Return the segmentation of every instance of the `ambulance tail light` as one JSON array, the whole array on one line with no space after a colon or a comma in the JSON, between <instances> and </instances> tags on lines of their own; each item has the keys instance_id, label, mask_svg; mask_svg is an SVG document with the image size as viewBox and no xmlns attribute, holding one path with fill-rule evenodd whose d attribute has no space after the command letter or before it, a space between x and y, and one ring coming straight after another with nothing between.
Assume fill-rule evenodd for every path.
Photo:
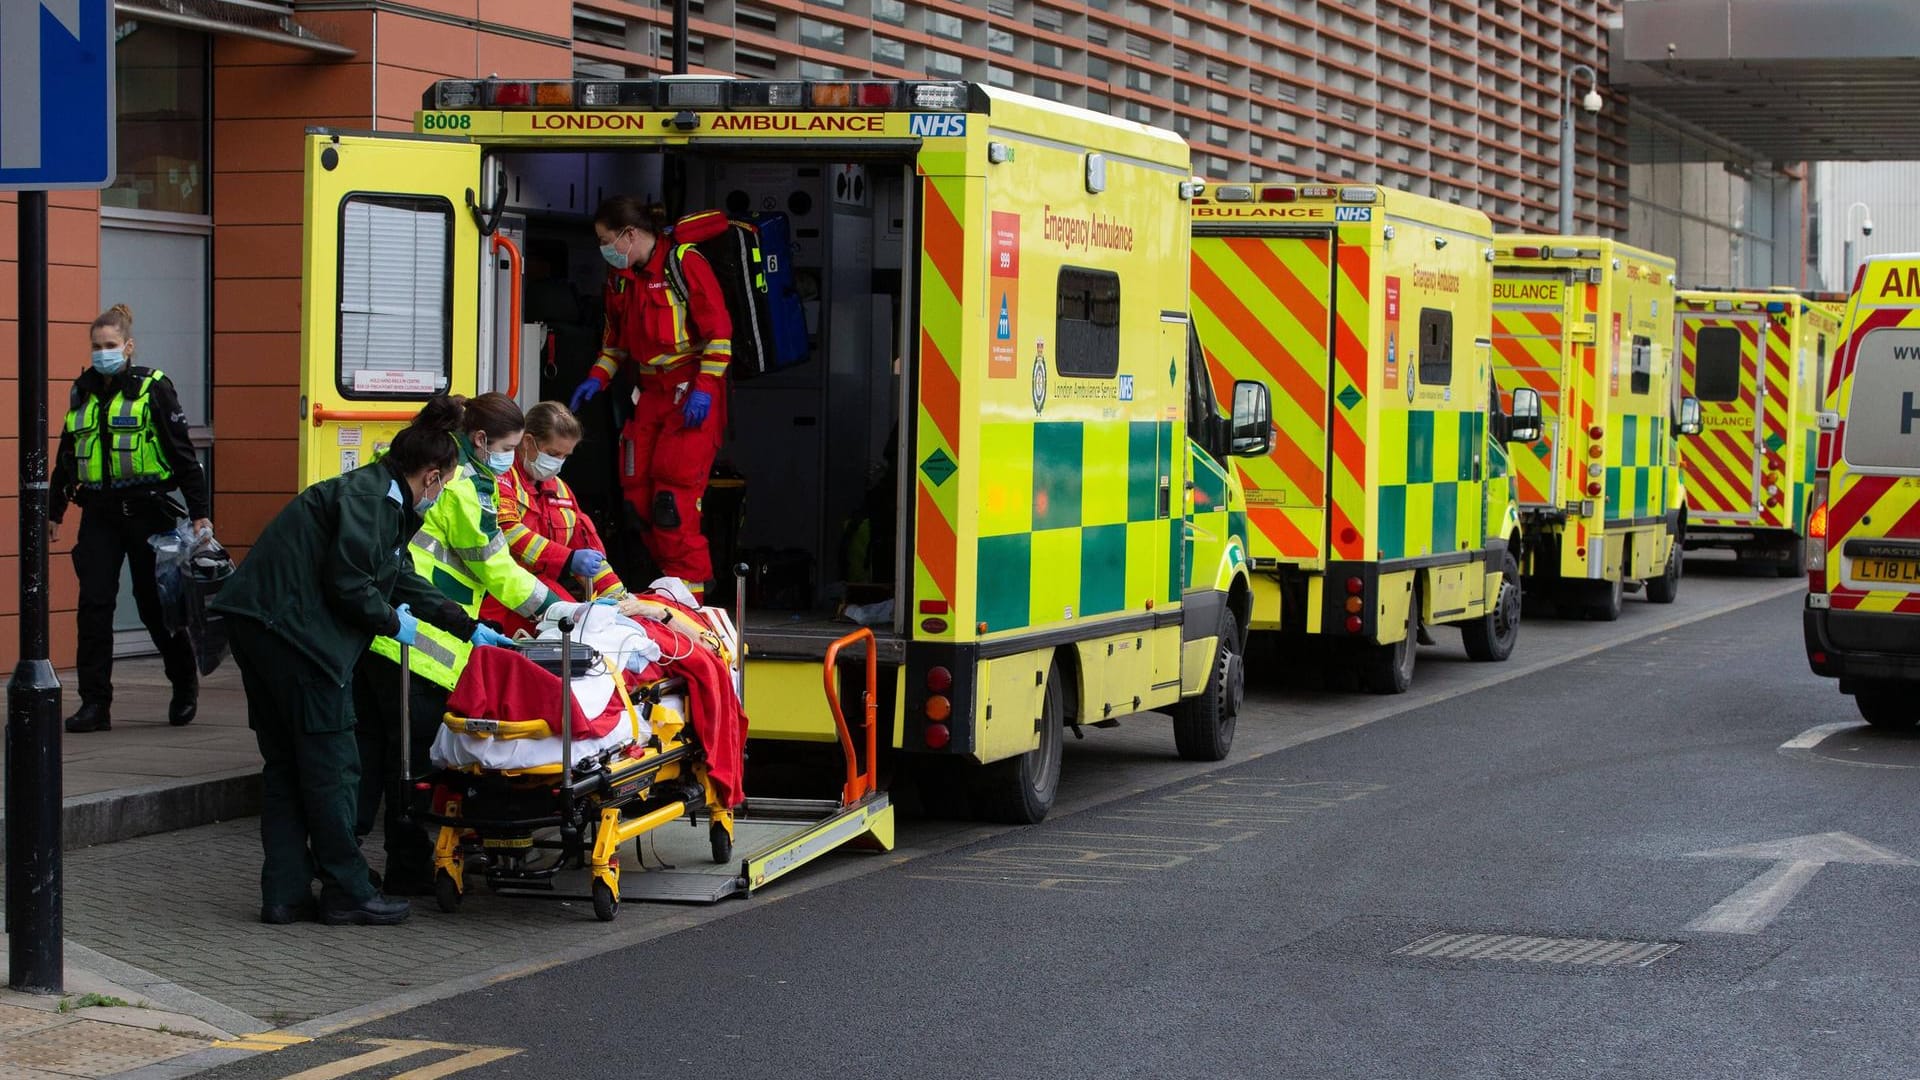
<instances>
[{"instance_id":1,"label":"ambulance tail light","mask_svg":"<svg viewBox=\"0 0 1920 1080\"><path fill-rule=\"evenodd\" d=\"M484 104L495 107L524 106L532 104L532 85L525 82L493 82L485 85Z\"/></svg>"},{"instance_id":2,"label":"ambulance tail light","mask_svg":"<svg viewBox=\"0 0 1920 1080\"><path fill-rule=\"evenodd\" d=\"M1511 249L1511 257L1521 259L1541 258L1543 249L1537 246L1517 246Z\"/></svg>"},{"instance_id":3,"label":"ambulance tail light","mask_svg":"<svg viewBox=\"0 0 1920 1080\"><path fill-rule=\"evenodd\" d=\"M1349 614L1344 621L1344 626L1348 633L1353 634L1359 634L1364 627L1364 623L1360 615L1356 614Z\"/></svg>"},{"instance_id":4,"label":"ambulance tail light","mask_svg":"<svg viewBox=\"0 0 1920 1080\"><path fill-rule=\"evenodd\" d=\"M950 743L951 735L949 727L942 723L929 723L923 730L923 738L926 745L929 749L936 750L944 749Z\"/></svg>"},{"instance_id":5,"label":"ambulance tail light","mask_svg":"<svg viewBox=\"0 0 1920 1080\"><path fill-rule=\"evenodd\" d=\"M1604 433L1604 428L1597 424L1589 427L1588 432L1588 436L1593 439L1599 439L1603 437Z\"/></svg>"},{"instance_id":6,"label":"ambulance tail light","mask_svg":"<svg viewBox=\"0 0 1920 1080\"><path fill-rule=\"evenodd\" d=\"M1298 193L1293 187L1265 187L1260 190L1260 201L1272 203L1287 203L1296 201Z\"/></svg>"},{"instance_id":7,"label":"ambulance tail light","mask_svg":"<svg viewBox=\"0 0 1920 1080\"><path fill-rule=\"evenodd\" d=\"M544 82L532 84L533 94L533 104L541 106L569 106L574 103L575 91L575 83L569 82Z\"/></svg>"},{"instance_id":8,"label":"ambulance tail light","mask_svg":"<svg viewBox=\"0 0 1920 1080\"><path fill-rule=\"evenodd\" d=\"M1604 490L1603 485L1599 482L1590 482L1586 487L1587 495L1598 498Z\"/></svg>"},{"instance_id":9,"label":"ambulance tail light","mask_svg":"<svg viewBox=\"0 0 1920 1080\"><path fill-rule=\"evenodd\" d=\"M1825 478L1816 481L1814 496L1814 506L1808 516L1806 528L1806 543L1807 565L1810 570L1820 571L1825 569L1828 545L1829 511L1825 495Z\"/></svg>"},{"instance_id":10,"label":"ambulance tail light","mask_svg":"<svg viewBox=\"0 0 1920 1080\"><path fill-rule=\"evenodd\" d=\"M944 695L950 691L953 685L953 676L951 670L943 666L935 666L928 670L925 681L927 689L934 694Z\"/></svg>"},{"instance_id":11,"label":"ambulance tail light","mask_svg":"<svg viewBox=\"0 0 1920 1080\"><path fill-rule=\"evenodd\" d=\"M848 107L854 103L854 85L847 83L813 83L808 86L811 104L817 108Z\"/></svg>"},{"instance_id":12,"label":"ambulance tail light","mask_svg":"<svg viewBox=\"0 0 1920 1080\"><path fill-rule=\"evenodd\" d=\"M1364 592L1365 584L1364 580L1357 576L1347 578L1345 585L1346 590L1349 595L1358 596Z\"/></svg>"}]
</instances>

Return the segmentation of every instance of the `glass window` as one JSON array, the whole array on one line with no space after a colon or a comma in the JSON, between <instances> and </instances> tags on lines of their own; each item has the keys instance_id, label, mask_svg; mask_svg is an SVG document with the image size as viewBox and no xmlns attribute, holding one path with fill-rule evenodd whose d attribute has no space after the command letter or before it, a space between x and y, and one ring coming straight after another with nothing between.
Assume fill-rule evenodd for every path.
<instances>
[{"instance_id":1,"label":"glass window","mask_svg":"<svg viewBox=\"0 0 1920 1080\"><path fill-rule=\"evenodd\" d=\"M1034 96L1049 100L1058 101L1064 100L1065 90L1063 84L1055 80L1040 78L1036 78L1032 81L1031 92Z\"/></svg>"},{"instance_id":2,"label":"glass window","mask_svg":"<svg viewBox=\"0 0 1920 1080\"><path fill-rule=\"evenodd\" d=\"M1742 335L1739 329L1732 327L1707 327L1699 329L1696 336L1696 355L1694 397L1703 402L1730 402L1738 399L1740 392L1742 357Z\"/></svg>"},{"instance_id":3,"label":"glass window","mask_svg":"<svg viewBox=\"0 0 1920 1080\"><path fill-rule=\"evenodd\" d=\"M1421 309L1419 325L1418 383L1432 386L1443 386L1451 383L1452 311L1437 309Z\"/></svg>"},{"instance_id":4,"label":"glass window","mask_svg":"<svg viewBox=\"0 0 1920 1080\"><path fill-rule=\"evenodd\" d=\"M944 12L934 11L926 11L925 16L926 31L931 35L957 41L962 39L964 32L964 22L958 17Z\"/></svg>"},{"instance_id":5,"label":"glass window","mask_svg":"<svg viewBox=\"0 0 1920 1080\"><path fill-rule=\"evenodd\" d=\"M837 66L821 64L803 59L798 66L799 75L804 79L837 80L845 77L845 70Z\"/></svg>"},{"instance_id":6,"label":"glass window","mask_svg":"<svg viewBox=\"0 0 1920 1080\"><path fill-rule=\"evenodd\" d=\"M1086 74L1090 81L1097 82L1110 82L1110 64L1106 59L1096 56L1088 56L1086 67Z\"/></svg>"},{"instance_id":7,"label":"glass window","mask_svg":"<svg viewBox=\"0 0 1920 1080\"><path fill-rule=\"evenodd\" d=\"M872 16L875 20L897 26L902 26L906 23L907 9L904 0L873 0L872 9Z\"/></svg>"},{"instance_id":8,"label":"glass window","mask_svg":"<svg viewBox=\"0 0 1920 1080\"><path fill-rule=\"evenodd\" d=\"M1011 89L1015 84L1013 73L1009 70L995 65L989 65L987 69L987 76L986 80L990 85L1002 88Z\"/></svg>"},{"instance_id":9,"label":"glass window","mask_svg":"<svg viewBox=\"0 0 1920 1080\"><path fill-rule=\"evenodd\" d=\"M1083 378L1113 378L1118 372L1119 342L1120 281L1116 273L1068 266L1059 271L1056 307L1056 368L1060 375Z\"/></svg>"},{"instance_id":10,"label":"glass window","mask_svg":"<svg viewBox=\"0 0 1920 1080\"><path fill-rule=\"evenodd\" d=\"M1034 26L1040 29L1057 32L1064 28L1065 17L1062 12L1043 6L1035 6L1031 12L1031 18Z\"/></svg>"},{"instance_id":11,"label":"glass window","mask_svg":"<svg viewBox=\"0 0 1920 1080\"><path fill-rule=\"evenodd\" d=\"M845 52L845 30L839 26L804 17L800 22L800 42L804 47L820 49L837 53Z\"/></svg>"},{"instance_id":12,"label":"glass window","mask_svg":"<svg viewBox=\"0 0 1920 1080\"><path fill-rule=\"evenodd\" d=\"M1847 404L1844 458L1854 465L1910 471L1920 467L1920 438L1916 438L1916 421L1920 418L1920 379L1915 378L1916 359L1920 359L1920 330L1890 327L1870 331L1856 346L1851 399Z\"/></svg>"},{"instance_id":13,"label":"glass window","mask_svg":"<svg viewBox=\"0 0 1920 1080\"><path fill-rule=\"evenodd\" d=\"M153 231L105 225L101 231L100 309L123 302L135 313L135 338L139 363L163 370L174 384L191 426L200 427L210 424L208 300L209 239L205 234Z\"/></svg>"},{"instance_id":14,"label":"glass window","mask_svg":"<svg viewBox=\"0 0 1920 1080\"><path fill-rule=\"evenodd\" d=\"M1630 393L1637 395L1647 394L1651 388L1651 377L1653 369L1653 348L1650 338L1637 335L1632 338L1630 366Z\"/></svg>"},{"instance_id":15,"label":"glass window","mask_svg":"<svg viewBox=\"0 0 1920 1080\"><path fill-rule=\"evenodd\" d=\"M1043 42L1036 42L1032 47L1032 56L1033 62L1040 65L1057 69L1062 68L1064 61L1064 51L1058 46Z\"/></svg>"},{"instance_id":16,"label":"glass window","mask_svg":"<svg viewBox=\"0 0 1920 1080\"><path fill-rule=\"evenodd\" d=\"M900 67L906 63L906 47L904 43L896 40L876 36L872 39L871 50L871 57L877 63Z\"/></svg>"},{"instance_id":17,"label":"glass window","mask_svg":"<svg viewBox=\"0 0 1920 1080\"><path fill-rule=\"evenodd\" d=\"M990 51L1004 55L1012 55L1014 51L1014 37L1010 32L996 27L989 27L987 31L987 44Z\"/></svg>"},{"instance_id":18,"label":"glass window","mask_svg":"<svg viewBox=\"0 0 1920 1080\"><path fill-rule=\"evenodd\" d=\"M1143 92L1151 92L1153 87L1152 75L1146 70L1139 68L1129 68L1126 73L1126 86L1130 89Z\"/></svg>"},{"instance_id":19,"label":"glass window","mask_svg":"<svg viewBox=\"0 0 1920 1080\"><path fill-rule=\"evenodd\" d=\"M929 49L925 55L925 66L928 73L936 78L953 79L961 79L963 72L963 62L960 57L936 50Z\"/></svg>"},{"instance_id":20,"label":"glass window","mask_svg":"<svg viewBox=\"0 0 1920 1080\"><path fill-rule=\"evenodd\" d=\"M343 395L358 398L392 396L416 398L448 388L450 372L452 205L444 199L409 196L351 195L341 205L337 379Z\"/></svg>"},{"instance_id":21,"label":"glass window","mask_svg":"<svg viewBox=\"0 0 1920 1080\"><path fill-rule=\"evenodd\" d=\"M209 179L209 38L201 33L143 21L123 23L115 52L117 99L116 130L117 175L113 186L101 193L101 204L110 207L201 215L210 214Z\"/></svg>"}]
</instances>

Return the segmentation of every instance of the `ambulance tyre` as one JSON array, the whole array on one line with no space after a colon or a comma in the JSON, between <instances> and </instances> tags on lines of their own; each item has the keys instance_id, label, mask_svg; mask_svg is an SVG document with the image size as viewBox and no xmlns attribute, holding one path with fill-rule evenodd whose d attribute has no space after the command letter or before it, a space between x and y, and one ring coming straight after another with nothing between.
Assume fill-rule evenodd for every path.
<instances>
[{"instance_id":1,"label":"ambulance tyre","mask_svg":"<svg viewBox=\"0 0 1920 1080\"><path fill-rule=\"evenodd\" d=\"M1411 595L1404 636L1397 642L1369 647L1362 658L1361 667L1362 682L1368 692L1380 695L1392 695L1406 692L1412 684L1419 627L1420 594L1417 584Z\"/></svg>"},{"instance_id":2,"label":"ambulance tyre","mask_svg":"<svg viewBox=\"0 0 1920 1080\"><path fill-rule=\"evenodd\" d=\"M1797 537L1789 547L1786 561L1774 568L1778 577L1789 579L1803 577L1806 573L1807 556L1806 551L1806 540Z\"/></svg>"},{"instance_id":3,"label":"ambulance tyre","mask_svg":"<svg viewBox=\"0 0 1920 1080\"><path fill-rule=\"evenodd\" d=\"M1908 731L1920 722L1920 705L1916 705L1910 685L1889 682L1865 684L1857 688L1852 696L1861 715L1872 727L1889 731Z\"/></svg>"},{"instance_id":4,"label":"ambulance tyre","mask_svg":"<svg viewBox=\"0 0 1920 1080\"><path fill-rule=\"evenodd\" d=\"M1649 603L1670 604L1675 602L1683 573L1683 561L1680 544L1676 542L1670 546L1668 559L1661 576L1646 580L1646 596Z\"/></svg>"},{"instance_id":5,"label":"ambulance tyre","mask_svg":"<svg viewBox=\"0 0 1920 1080\"><path fill-rule=\"evenodd\" d=\"M1509 658L1516 645L1522 616L1521 586L1517 561L1509 549L1503 556L1501 567L1502 577L1499 592L1490 605L1488 613L1481 618L1461 625L1463 644L1469 657L1476 661L1503 661Z\"/></svg>"},{"instance_id":6,"label":"ambulance tyre","mask_svg":"<svg viewBox=\"0 0 1920 1080\"><path fill-rule=\"evenodd\" d=\"M1176 750L1182 760L1212 762L1224 760L1231 750L1239 710L1244 697L1245 668L1238 624L1232 609L1223 608L1219 620L1215 660L1202 694L1181 701L1172 709Z\"/></svg>"},{"instance_id":7,"label":"ambulance tyre","mask_svg":"<svg viewBox=\"0 0 1920 1080\"><path fill-rule=\"evenodd\" d=\"M1057 661L1048 670L1040 727L1040 746L1026 753L978 768L971 784L972 806L980 819L1004 824L1027 825L1043 822L1053 804L1057 793L1064 743L1065 687Z\"/></svg>"},{"instance_id":8,"label":"ambulance tyre","mask_svg":"<svg viewBox=\"0 0 1920 1080\"><path fill-rule=\"evenodd\" d=\"M1610 622L1619 620L1623 610L1624 584L1621 580L1616 579L1611 581L1587 582L1587 597L1585 612L1588 617L1596 621Z\"/></svg>"}]
</instances>

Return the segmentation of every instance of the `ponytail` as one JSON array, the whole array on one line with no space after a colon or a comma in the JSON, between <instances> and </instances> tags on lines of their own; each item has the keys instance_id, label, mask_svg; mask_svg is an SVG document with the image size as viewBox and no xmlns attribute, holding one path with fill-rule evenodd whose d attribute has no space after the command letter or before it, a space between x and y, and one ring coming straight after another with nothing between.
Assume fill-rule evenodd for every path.
<instances>
[{"instance_id":1,"label":"ponytail","mask_svg":"<svg viewBox=\"0 0 1920 1080\"><path fill-rule=\"evenodd\" d=\"M465 414L464 399L458 396L438 396L431 399L403 430L394 436L386 458L399 473L411 475L433 467L450 472L459 461L459 446L454 434L461 429Z\"/></svg>"}]
</instances>

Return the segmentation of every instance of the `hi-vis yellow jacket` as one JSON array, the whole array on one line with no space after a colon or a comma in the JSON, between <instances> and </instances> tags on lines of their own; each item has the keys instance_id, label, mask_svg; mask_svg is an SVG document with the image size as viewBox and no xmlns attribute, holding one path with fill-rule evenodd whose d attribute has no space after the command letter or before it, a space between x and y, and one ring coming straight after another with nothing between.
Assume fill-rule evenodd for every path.
<instances>
[{"instance_id":1,"label":"hi-vis yellow jacket","mask_svg":"<svg viewBox=\"0 0 1920 1080\"><path fill-rule=\"evenodd\" d=\"M495 519L497 477L468 451L455 476L425 515L423 524L410 543L414 569L472 616L477 617L483 599L490 593L514 612L534 621L560 597L515 560ZM410 655L412 673L452 690L473 646L422 621ZM374 640L371 651L398 662L399 643L388 636Z\"/></svg>"}]
</instances>

